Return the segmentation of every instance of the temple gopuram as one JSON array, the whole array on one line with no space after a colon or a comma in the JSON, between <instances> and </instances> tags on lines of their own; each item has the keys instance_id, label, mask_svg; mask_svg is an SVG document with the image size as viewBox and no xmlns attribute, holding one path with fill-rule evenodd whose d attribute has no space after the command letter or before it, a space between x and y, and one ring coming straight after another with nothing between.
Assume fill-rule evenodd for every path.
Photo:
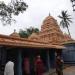
<instances>
[{"instance_id":1,"label":"temple gopuram","mask_svg":"<svg viewBox=\"0 0 75 75\"><path fill-rule=\"evenodd\" d=\"M1 63L0 68L0 74L3 75L4 69L6 63L10 58L13 62L14 60L15 66L15 75L23 75L24 73L24 60L25 58L29 58L30 64L30 73L32 74L34 71L34 61L36 56L39 55L40 55L42 60L43 60L43 64L44 62L46 69L47 67L47 70L51 68L55 68L55 61L56 55L60 55L61 57L62 53L63 52L61 51L66 49L66 43L70 43L74 42L74 40L66 34L63 34L63 33L60 28L58 24L56 19L55 19L51 16L50 15L46 17L43 21L42 26L41 24L41 29L39 33L32 33L31 36L30 36L27 38L21 38L18 33L15 32L15 31L10 35L8 36L4 35L0 35L0 65ZM65 55L64 56L65 58Z\"/></svg>"}]
</instances>

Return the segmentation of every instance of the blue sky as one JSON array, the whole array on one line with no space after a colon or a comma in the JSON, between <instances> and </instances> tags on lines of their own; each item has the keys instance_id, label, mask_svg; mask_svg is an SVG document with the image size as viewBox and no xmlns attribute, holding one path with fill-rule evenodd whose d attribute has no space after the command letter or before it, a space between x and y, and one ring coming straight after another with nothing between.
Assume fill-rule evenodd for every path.
<instances>
[{"instance_id":1,"label":"blue sky","mask_svg":"<svg viewBox=\"0 0 75 75\"><path fill-rule=\"evenodd\" d=\"M70 2L70 0L24 0L28 5L29 6L27 10L27 11L22 14L21 14L18 16L14 16L12 17L16 19L16 23L14 25L14 23L10 26L11 25L3 26L0 21L0 34L4 34L8 35L12 33L14 30L15 28L18 33L19 29L25 29L31 26L36 27L40 29L43 21L45 18L46 17L49 15L49 11L51 15L52 16L56 19L57 19L59 25L60 20L57 16L59 15L62 10L68 10L68 13L73 16L71 16L73 21L74 22L70 25L70 29L71 35L74 39L75 37L75 21L74 23L75 20L74 15L75 17L75 12L72 11L72 6ZM9 0L0 0L1 1L5 1L7 3L11 1ZM63 31L66 32L68 31L64 29Z\"/></svg>"}]
</instances>

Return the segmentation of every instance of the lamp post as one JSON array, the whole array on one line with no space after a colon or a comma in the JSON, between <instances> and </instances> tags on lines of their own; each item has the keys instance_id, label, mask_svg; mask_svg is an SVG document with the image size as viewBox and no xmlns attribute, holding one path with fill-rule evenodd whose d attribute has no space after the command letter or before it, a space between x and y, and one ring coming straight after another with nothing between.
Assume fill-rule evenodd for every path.
<instances>
[{"instance_id":1,"label":"lamp post","mask_svg":"<svg viewBox=\"0 0 75 75\"><path fill-rule=\"evenodd\" d=\"M74 12L75 10L75 0L71 0L73 9Z\"/></svg>"}]
</instances>

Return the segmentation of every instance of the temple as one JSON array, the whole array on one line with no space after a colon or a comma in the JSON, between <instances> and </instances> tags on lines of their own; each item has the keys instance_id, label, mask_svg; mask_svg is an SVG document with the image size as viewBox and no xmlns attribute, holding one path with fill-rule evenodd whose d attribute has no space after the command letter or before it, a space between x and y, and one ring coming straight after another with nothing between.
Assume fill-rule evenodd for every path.
<instances>
[{"instance_id":1,"label":"temple","mask_svg":"<svg viewBox=\"0 0 75 75\"><path fill-rule=\"evenodd\" d=\"M57 45L63 45L61 44L69 41L72 41L73 39L69 37L69 35L65 33L64 35L60 28L57 22L57 20L56 20L51 16L50 15L48 16L44 19L42 26L41 24L41 32L40 30L39 34L33 33L29 38L29 39L36 40L48 43L48 44Z\"/></svg>"},{"instance_id":2,"label":"temple","mask_svg":"<svg viewBox=\"0 0 75 75\"><path fill-rule=\"evenodd\" d=\"M51 68L55 68L55 59L56 55L60 55L61 56L63 50L63 55L66 62L64 51L66 50L66 44L70 44L73 43L73 44L75 43L73 39L66 34L63 34L63 33L60 28L58 24L56 19L55 19L51 16L50 15L48 16L44 19L42 24L41 27L41 31L38 33L32 33L31 36L30 36L27 38L21 38L18 33L16 33L15 29L14 32L10 35L8 36L4 35L0 35L0 65L1 63L0 69L1 67L0 72L0 74L3 75L4 67L6 63L9 59L10 57L15 63L15 75L23 75L24 71L24 67L23 62L24 64L24 58L28 57L30 61L30 71L32 74L34 70L33 65L34 67L34 60L37 55L40 55L48 71Z\"/></svg>"}]
</instances>

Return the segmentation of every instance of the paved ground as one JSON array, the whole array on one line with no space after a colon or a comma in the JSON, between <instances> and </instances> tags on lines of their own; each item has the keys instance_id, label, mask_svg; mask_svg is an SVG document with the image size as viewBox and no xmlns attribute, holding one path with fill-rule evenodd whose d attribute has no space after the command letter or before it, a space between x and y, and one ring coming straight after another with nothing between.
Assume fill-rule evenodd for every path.
<instances>
[{"instance_id":1,"label":"paved ground","mask_svg":"<svg viewBox=\"0 0 75 75\"><path fill-rule=\"evenodd\" d=\"M68 67L65 69L64 70L63 75L75 75L75 66L71 66L69 67ZM51 75L58 75L54 73L54 74Z\"/></svg>"}]
</instances>

